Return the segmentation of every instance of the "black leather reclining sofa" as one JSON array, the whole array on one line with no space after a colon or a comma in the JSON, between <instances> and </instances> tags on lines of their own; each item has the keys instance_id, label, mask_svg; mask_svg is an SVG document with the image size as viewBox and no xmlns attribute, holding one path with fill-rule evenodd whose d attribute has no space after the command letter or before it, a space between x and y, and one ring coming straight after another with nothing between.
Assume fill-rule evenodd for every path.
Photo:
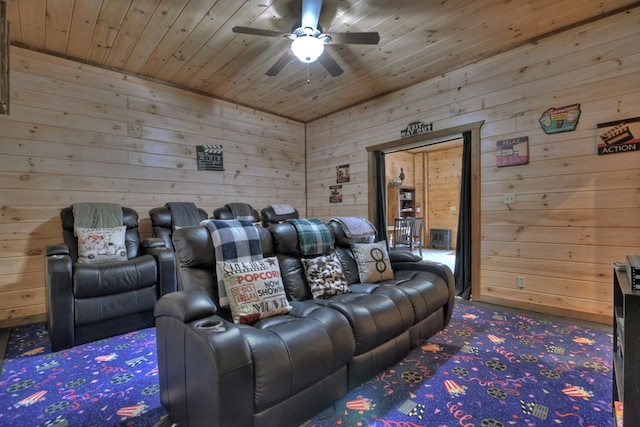
<instances>
[{"instance_id":1,"label":"black leather reclining sofa","mask_svg":"<svg viewBox=\"0 0 640 427\"><path fill-rule=\"evenodd\" d=\"M426 262L408 252L391 252L390 257L395 279L372 284L360 283L356 261L350 248L352 242L335 223L328 223L351 292L324 299L313 299L307 285L295 228L289 222L258 229L264 256L277 255L283 283L293 310L288 314L262 319L250 326L233 324L228 310L218 309L214 251L209 231L203 226L183 228L175 231L173 241L178 262L178 286L181 291L163 297L155 307L161 400L174 422L181 426L297 426L342 397L345 393L406 356L409 350L445 327L450 320L454 303L454 281L450 269L444 264Z\"/></svg>"}]
</instances>

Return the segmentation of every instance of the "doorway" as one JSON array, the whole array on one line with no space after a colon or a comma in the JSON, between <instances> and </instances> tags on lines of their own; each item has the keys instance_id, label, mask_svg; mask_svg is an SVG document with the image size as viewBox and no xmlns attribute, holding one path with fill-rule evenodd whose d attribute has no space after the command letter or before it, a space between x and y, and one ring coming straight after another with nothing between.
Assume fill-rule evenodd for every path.
<instances>
[{"instance_id":1,"label":"doorway","mask_svg":"<svg viewBox=\"0 0 640 427\"><path fill-rule=\"evenodd\" d=\"M469 292L476 300L480 300L480 244L481 238L480 225L480 129L484 122L480 121L469 124L431 132L427 134L418 135L368 147L369 195L369 216L379 229L386 229L386 181L383 172L378 171L377 167L378 163L377 158L384 158L387 153L412 149L458 138L464 135L468 136L468 146L465 142L464 150L467 154L469 165L469 169L463 184L468 188L469 207L460 215L465 215L468 221L462 249L465 253L463 265L467 268L460 268L456 264L456 282L459 277L465 277L464 282L468 282Z\"/></svg>"},{"instance_id":2,"label":"doorway","mask_svg":"<svg viewBox=\"0 0 640 427\"><path fill-rule=\"evenodd\" d=\"M389 230L393 229L394 219L399 215L404 216L401 208L408 203L410 209L406 216L423 218L423 226L420 240L424 249L434 249L427 252L439 257L455 251L457 233L462 171L463 138L456 139L426 144L416 148L400 150L385 154L385 175L387 191L387 225ZM398 200L398 186L402 189L404 194L413 194L410 202ZM448 260L447 264L451 264L452 256L443 258ZM399 179L400 174L405 180ZM442 254L440 249L446 249Z\"/></svg>"}]
</instances>

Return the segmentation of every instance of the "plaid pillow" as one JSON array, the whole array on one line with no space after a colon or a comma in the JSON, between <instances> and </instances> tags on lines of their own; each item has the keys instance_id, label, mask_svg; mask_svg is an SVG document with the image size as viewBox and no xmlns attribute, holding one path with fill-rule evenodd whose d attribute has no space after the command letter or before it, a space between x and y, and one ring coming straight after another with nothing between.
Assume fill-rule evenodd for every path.
<instances>
[{"instance_id":1,"label":"plaid pillow","mask_svg":"<svg viewBox=\"0 0 640 427\"><path fill-rule=\"evenodd\" d=\"M263 260L263 255L257 230L251 221L223 220L205 220L200 223L205 226L210 232L215 252L215 257L217 262L216 273L218 284L219 303L221 307L228 307L229 303L226 293L224 281L224 275L219 264L220 261L229 262L245 262Z\"/></svg>"}]
</instances>

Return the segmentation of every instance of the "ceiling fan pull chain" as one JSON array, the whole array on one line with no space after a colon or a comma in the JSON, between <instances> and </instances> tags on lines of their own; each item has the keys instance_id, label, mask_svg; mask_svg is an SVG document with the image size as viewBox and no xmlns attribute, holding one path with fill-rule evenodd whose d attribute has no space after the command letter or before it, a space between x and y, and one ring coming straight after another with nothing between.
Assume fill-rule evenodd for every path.
<instances>
[{"instance_id":1,"label":"ceiling fan pull chain","mask_svg":"<svg viewBox=\"0 0 640 427\"><path fill-rule=\"evenodd\" d=\"M307 84L310 84L310 65L308 62L307 67Z\"/></svg>"}]
</instances>

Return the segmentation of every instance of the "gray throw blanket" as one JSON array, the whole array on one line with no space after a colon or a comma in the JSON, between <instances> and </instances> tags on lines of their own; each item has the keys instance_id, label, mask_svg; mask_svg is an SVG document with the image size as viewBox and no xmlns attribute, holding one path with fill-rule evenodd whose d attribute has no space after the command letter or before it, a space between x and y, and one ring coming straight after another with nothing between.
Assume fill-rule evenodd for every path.
<instances>
[{"instance_id":1,"label":"gray throw blanket","mask_svg":"<svg viewBox=\"0 0 640 427\"><path fill-rule=\"evenodd\" d=\"M249 205L245 203L229 203L225 205L230 211L234 219L249 219L254 220L253 208Z\"/></svg>"},{"instance_id":2,"label":"gray throw blanket","mask_svg":"<svg viewBox=\"0 0 640 427\"><path fill-rule=\"evenodd\" d=\"M285 204L270 204L269 206L271 207L276 215L282 215L291 214L295 212L296 210L291 205Z\"/></svg>"},{"instance_id":3,"label":"gray throw blanket","mask_svg":"<svg viewBox=\"0 0 640 427\"><path fill-rule=\"evenodd\" d=\"M201 220L197 206L192 202L169 202L165 204L170 211L172 219L172 229L190 226L198 226Z\"/></svg>"},{"instance_id":4,"label":"gray throw blanket","mask_svg":"<svg viewBox=\"0 0 640 427\"><path fill-rule=\"evenodd\" d=\"M352 238L370 236L375 236L377 231L368 219L361 217L334 217L329 220L340 224L345 233L346 236Z\"/></svg>"},{"instance_id":5,"label":"gray throw blanket","mask_svg":"<svg viewBox=\"0 0 640 427\"><path fill-rule=\"evenodd\" d=\"M118 227L123 225L123 214L121 206L117 204L107 203L77 203L72 205L74 220L74 227L89 228L111 228Z\"/></svg>"}]
</instances>

